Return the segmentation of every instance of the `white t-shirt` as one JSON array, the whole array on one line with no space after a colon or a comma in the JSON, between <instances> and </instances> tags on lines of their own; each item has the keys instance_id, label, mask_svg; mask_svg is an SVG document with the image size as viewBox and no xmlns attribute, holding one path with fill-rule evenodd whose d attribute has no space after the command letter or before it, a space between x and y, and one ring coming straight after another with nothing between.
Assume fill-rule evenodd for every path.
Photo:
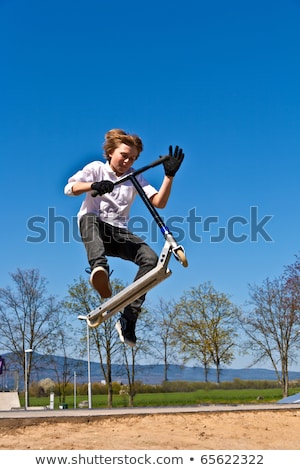
<instances>
[{"instance_id":1,"label":"white t-shirt","mask_svg":"<svg viewBox=\"0 0 300 470\"><path fill-rule=\"evenodd\" d=\"M101 220L112 225L119 227L127 228L131 206L137 194L137 192L131 181L129 180L115 186L112 192L102 196L92 197L91 192L87 192L84 200L77 215L79 221L82 216L87 213L94 213L98 215ZM67 184L64 189L64 193L69 196L74 196L72 190L74 182L95 182L104 180L108 180L114 182L135 171L132 167L125 173L121 177L117 177L115 173L110 166L108 162L104 163L99 161L95 161L90 163L69 178ZM136 178L142 187L148 198L150 198L159 191L152 187L142 175L138 174Z\"/></svg>"}]
</instances>

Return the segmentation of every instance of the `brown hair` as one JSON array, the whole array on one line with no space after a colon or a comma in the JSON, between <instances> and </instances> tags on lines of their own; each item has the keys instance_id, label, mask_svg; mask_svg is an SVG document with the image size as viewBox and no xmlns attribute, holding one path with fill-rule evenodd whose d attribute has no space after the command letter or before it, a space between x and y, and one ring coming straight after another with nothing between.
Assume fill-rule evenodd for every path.
<instances>
[{"instance_id":1,"label":"brown hair","mask_svg":"<svg viewBox=\"0 0 300 470\"><path fill-rule=\"evenodd\" d=\"M137 158L143 149L143 145L142 141L138 135L126 133L123 129L112 129L105 134L105 142L103 143L104 155L106 159L110 160L110 154L118 147L122 144L122 143L132 147L133 145L137 151Z\"/></svg>"}]
</instances>

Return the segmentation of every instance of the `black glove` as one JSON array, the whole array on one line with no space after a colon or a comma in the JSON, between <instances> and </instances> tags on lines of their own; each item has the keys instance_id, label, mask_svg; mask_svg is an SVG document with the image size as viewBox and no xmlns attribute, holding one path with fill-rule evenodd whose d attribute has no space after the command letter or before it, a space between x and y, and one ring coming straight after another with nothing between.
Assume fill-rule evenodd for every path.
<instances>
[{"instance_id":1,"label":"black glove","mask_svg":"<svg viewBox=\"0 0 300 470\"><path fill-rule=\"evenodd\" d=\"M182 149L177 146L175 147L174 154L173 156L173 152L172 145L170 145L169 148L169 159L166 159L163 163L164 168L166 177L167 176L174 177L176 173L180 167L182 162L184 158L184 154L182 150Z\"/></svg>"},{"instance_id":2,"label":"black glove","mask_svg":"<svg viewBox=\"0 0 300 470\"><path fill-rule=\"evenodd\" d=\"M104 181L96 182L92 183L91 188L94 192L92 194L93 198L94 197L98 195L102 196L103 194L112 192L114 188L114 183L108 180L102 180Z\"/></svg>"}]
</instances>

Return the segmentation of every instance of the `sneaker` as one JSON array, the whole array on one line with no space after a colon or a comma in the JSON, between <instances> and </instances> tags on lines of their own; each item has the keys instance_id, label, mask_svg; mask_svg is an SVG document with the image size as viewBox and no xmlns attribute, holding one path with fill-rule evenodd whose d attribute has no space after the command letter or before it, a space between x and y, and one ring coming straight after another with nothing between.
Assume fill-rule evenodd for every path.
<instances>
[{"instance_id":1,"label":"sneaker","mask_svg":"<svg viewBox=\"0 0 300 470\"><path fill-rule=\"evenodd\" d=\"M121 316L119 320L117 322L115 326L116 329L119 335L121 342L133 347L136 345L135 326L135 321L129 320Z\"/></svg>"},{"instance_id":2,"label":"sneaker","mask_svg":"<svg viewBox=\"0 0 300 470\"><path fill-rule=\"evenodd\" d=\"M112 289L109 281L109 277L106 269L102 267L97 267L92 270L92 272L90 276L90 283L95 290L99 293L102 298L107 298L111 297L112 293Z\"/></svg>"}]
</instances>

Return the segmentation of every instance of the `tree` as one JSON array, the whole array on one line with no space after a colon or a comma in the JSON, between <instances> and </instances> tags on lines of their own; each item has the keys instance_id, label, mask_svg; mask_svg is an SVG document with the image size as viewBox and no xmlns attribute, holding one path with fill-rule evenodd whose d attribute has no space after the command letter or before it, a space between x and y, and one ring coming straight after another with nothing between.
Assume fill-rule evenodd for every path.
<instances>
[{"instance_id":1,"label":"tree","mask_svg":"<svg viewBox=\"0 0 300 470\"><path fill-rule=\"evenodd\" d=\"M135 378L138 366L137 363L137 358L142 355L148 355L152 347L152 343L151 338L149 334L151 331L151 325L153 324L153 320L150 313L147 309L145 303L139 316L136 326L137 341L135 347L131 348L125 344L122 345L122 358L126 373L127 377L128 384L128 388L129 406L133 406L135 394L136 394L136 382ZM147 331L147 339L142 338Z\"/></svg>"},{"instance_id":2,"label":"tree","mask_svg":"<svg viewBox=\"0 0 300 470\"><path fill-rule=\"evenodd\" d=\"M66 393L67 387L71 382L74 377L74 361L69 357L77 350L76 345L76 341L74 341L75 335L72 335L73 329L70 324L65 324L63 329L58 330L55 337L55 343L51 347L46 359L48 370L52 369L55 373L58 393L60 399L60 403L64 403L66 398ZM77 364L75 361L75 369L79 368L79 360ZM59 353L60 358L57 358L57 353ZM55 351L56 355L50 354Z\"/></svg>"},{"instance_id":3,"label":"tree","mask_svg":"<svg viewBox=\"0 0 300 470\"><path fill-rule=\"evenodd\" d=\"M13 287L0 288L0 344L2 348L14 354L15 360L23 371L24 375L24 381L27 380L27 386L30 379L30 373L34 367L38 368L38 364L34 362L39 357L32 354L28 354L28 368L25 372L25 349L31 349L35 351L39 350L42 353L49 350L58 330L62 327L63 321L61 314L61 306L54 296L48 295L46 288L47 283L45 279L40 276L39 270L35 269L23 270L18 269L15 273L10 275L13 282Z\"/></svg>"},{"instance_id":4,"label":"tree","mask_svg":"<svg viewBox=\"0 0 300 470\"><path fill-rule=\"evenodd\" d=\"M178 341L174 341L173 328L173 319L175 307L175 300L168 301L161 298L158 305L154 308L155 314L155 327L154 331L155 337L154 345L158 359L163 360L164 368L164 381L168 381L168 372L170 361L175 358L177 361L178 345Z\"/></svg>"},{"instance_id":5,"label":"tree","mask_svg":"<svg viewBox=\"0 0 300 470\"><path fill-rule=\"evenodd\" d=\"M184 354L186 360L191 359L199 362L204 366L205 379L207 382L209 366L215 365L217 373L217 380L219 383L220 377L220 369L222 365L226 365L231 363L234 357L234 350L236 334L235 331L236 316L237 308L232 304L224 293L217 292L209 282L192 288L192 289L184 294L176 305L174 316L173 326L174 334L180 344L182 353Z\"/></svg>"},{"instance_id":6,"label":"tree","mask_svg":"<svg viewBox=\"0 0 300 470\"><path fill-rule=\"evenodd\" d=\"M254 285L249 286L250 299L249 303L250 311L242 315L239 319L241 326L246 334L247 340L245 343L245 348L250 348L254 358L253 365L264 360L269 360L274 368L278 381L282 388L283 397L288 396L289 378L289 364L295 360L296 352L299 348L300 313L300 304L299 259L297 258L296 262L292 265L286 267L282 275L272 280L266 278L260 286Z\"/></svg>"},{"instance_id":7,"label":"tree","mask_svg":"<svg viewBox=\"0 0 300 470\"><path fill-rule=\"evenodd\" d=\"M113 395L112 382L112 360L114 355L120 351L120 345L117 334L114 327L115 319L113 316L101 324L96 328L89 329L91 341L91 349L97 351L100 362L100 367L104 378L108 386L108 407L112 406ZM86 280L81 277L68 288L69 295L64 302L64 307L66 311L73 315L87 315L101 304L101 299L98 293L94 291ZM123 282L118 279L111 280L113 295L114 295L124 288ZM82 341L83 346L82 349L85 350L86 338L86 325L84 325Z\"/></svg>"}]
</instances>

